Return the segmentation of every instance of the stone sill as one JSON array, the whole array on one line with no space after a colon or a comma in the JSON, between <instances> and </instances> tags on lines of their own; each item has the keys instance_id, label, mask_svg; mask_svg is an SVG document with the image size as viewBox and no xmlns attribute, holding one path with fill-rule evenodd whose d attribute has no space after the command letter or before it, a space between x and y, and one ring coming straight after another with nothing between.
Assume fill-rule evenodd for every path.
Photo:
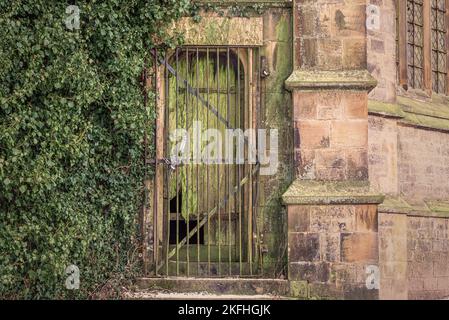
<instances>
[{"instance_id":1,"label":"stone sill","mask_svg":"<svg viewBox=\"0 0 449 320\"><path fill-rule=\"evenodd\" d=\"M286 89L291 91L296 90L363 90L370 91L377 85L377 81L370 74L367 70L355 70L333 71L309 70L294 70L293 72L285 82Z\"/></svg>"},{"instance_id":2,"label":"stone sill","mask_svg":"<svg viewBox=\"0 0 449 320\"><path fill-rule=\"evenodd\" d=\"M398 119L398 122L407 125L414 126L420 128L436 130L447 132L449 131L449 100L445 97L434 95L433 100L423 101L400 96L397 97L397 103L392 104L374 100L369 100L368 104L369 114L378 115Z\"/></svg>"},{"instance_id":3,"label":"stone sill","mask_svg":"<svg viewBox=\"0 0 449 320\"><path fill-rule=\"evenodd\" d=\"M384 196L371 191L369 186L369 182L363 181L327 181L305 180L296 179L282 196L284 204L289 205L318 205L341 204L345 204L349 205L354 204L377 204L382 203Z\"/></svg>"},{"instance_id":4,"label":"stone sill","mask_svg":"<svg viewBox=\"0 0 449 320\"><path fill-rule=\"evenodd\" d=\"M409 216L424 217L445 218L449 218L449 201L438 201L430 200L424 201L424 203L420 205L411 205L406 202L403 198L399 197L395 197L387 196L384 201L379 207L378 211L382 213L393 214L403 214Z\"/></svg>"}]
</instances>

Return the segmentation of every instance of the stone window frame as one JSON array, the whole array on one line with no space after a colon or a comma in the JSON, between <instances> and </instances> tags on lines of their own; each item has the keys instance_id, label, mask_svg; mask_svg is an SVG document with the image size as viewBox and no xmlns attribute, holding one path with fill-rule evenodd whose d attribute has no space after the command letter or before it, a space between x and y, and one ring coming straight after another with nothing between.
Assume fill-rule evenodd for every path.
<instances>
[{"instance_id":1,"label":"stone window frame","mask_svg":"<svg viewBox=\"0 0 449 320\"><path fill-rule=\"evenodd\" d=\"M435 0L398 0L397 7L398 39L398 48L397 52L398 56L398 81L400 86L409 93L418 93L416 94L424 93L425 96L430 97L434 94L440 94L449 95L449 71L448 73L449 64L449 0L438 0L445 1L445 43L446 61L445 80L446 84L444 92L440 90L433 90L433 77L434 67L432 64L432 55L435 51L432 47L432 32L436 32L432 28L432 12ZM408 47L418 45L409 41L409 35L408 31L411 25L420 27L419 22L422 22L422 43L418 44L422 49L422 66L416 66L411 64L408 55ZM412 2L422 6L422 21L418 21L416 24L407 17L407 4ZM422 85L416 88L409 78L410 68L422 68Z\"/></svg>"}]
</instances>

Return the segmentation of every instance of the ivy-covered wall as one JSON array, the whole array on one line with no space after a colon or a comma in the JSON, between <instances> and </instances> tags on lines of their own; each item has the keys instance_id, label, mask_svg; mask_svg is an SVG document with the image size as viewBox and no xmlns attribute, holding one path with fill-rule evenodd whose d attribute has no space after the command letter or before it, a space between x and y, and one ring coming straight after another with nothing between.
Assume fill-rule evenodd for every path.
<instances>
[{"instance_id":1,"label":"ivy-covered wall","mask_svg":"<svg viewBox=\"0 0 449 320\"><path fill-rule=\"evenodd\" d=\"M142 147L145 128L150 132L153 115L151 102L144 109L141 76L145 58L149 60L150 48L155 45L174 45L175 41L166 35L161 27L190 12L191 5L189 0L147 0L75 1L79 11L79 27L76 22L76 10L67 7L73 1L26 0L16 1L0 0L0 17L0 298L74 298L99 297L132 272L138 264L138 218L143 187L143 166ZM65 288L66 266L75 264L80 270L80 290L70 291Z\"/></svg>"}]
</instances>

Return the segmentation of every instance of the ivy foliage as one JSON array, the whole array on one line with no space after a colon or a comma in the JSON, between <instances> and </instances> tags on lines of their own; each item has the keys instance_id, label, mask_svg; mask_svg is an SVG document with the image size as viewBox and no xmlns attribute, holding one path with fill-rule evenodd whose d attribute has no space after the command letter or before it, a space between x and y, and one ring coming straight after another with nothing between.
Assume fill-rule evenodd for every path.
<instances>
[{"instance_id":1,"label":"ivy foliage","mask_svg":"<svg viewBox=\"0 0 449 320\"><path fill-rule=\"evenodd\" d=\"M173 46L177 41L164 32L163 26L184 15L191 14L190 0L85 0L71 1L49 0L0 0L0 298L93 298L103 284L115 274L130 272L130 264L137 249L138 212L142 204L143 184L143 138L145 129L151 132L152 106L150 102L145 109L143 102L141 75L145 59L151 59L149 48L156 46ZM75 291L67 290L65 268L72 264L78 266L80 273L80 289ZM79 28L67 28L67 19L73 12L66 13L67 5L77 5L80 11Z\"/></svg>"}]
</instances>

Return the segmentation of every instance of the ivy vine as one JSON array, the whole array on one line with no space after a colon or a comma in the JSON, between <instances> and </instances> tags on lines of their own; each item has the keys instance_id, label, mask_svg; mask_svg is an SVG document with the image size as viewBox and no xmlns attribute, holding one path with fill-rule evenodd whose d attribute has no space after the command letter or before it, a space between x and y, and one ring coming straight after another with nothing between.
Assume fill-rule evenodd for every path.
<instances>
[{"instance_id":1,"label":"ivy vine","mask_svg":"<svg viewBox=\"0 0 449 320\"><path fill-rule=\"evenodd\" d=\"M142 203L144 162L142 158L144 130L152 131L153 107L150 102L144 109L140 77L145 59L150 59L149 49L155 46L175 46L178 40L165 32L163 26L184 15L192 15L192 5L189 0L91 0L63 1L35 0L0 0L0 298L79 298L98 297L106 287L113 290L115 274L120 278L133 274L134 267L138 267L138 213ZM80 273L80 290L71 291L65 288L65 268L72 264L78 266ZM66 12L68 5L76 5L79 9L79 28L68 28L67 21L70 11Z\"/></svg>"}]
</instances>

